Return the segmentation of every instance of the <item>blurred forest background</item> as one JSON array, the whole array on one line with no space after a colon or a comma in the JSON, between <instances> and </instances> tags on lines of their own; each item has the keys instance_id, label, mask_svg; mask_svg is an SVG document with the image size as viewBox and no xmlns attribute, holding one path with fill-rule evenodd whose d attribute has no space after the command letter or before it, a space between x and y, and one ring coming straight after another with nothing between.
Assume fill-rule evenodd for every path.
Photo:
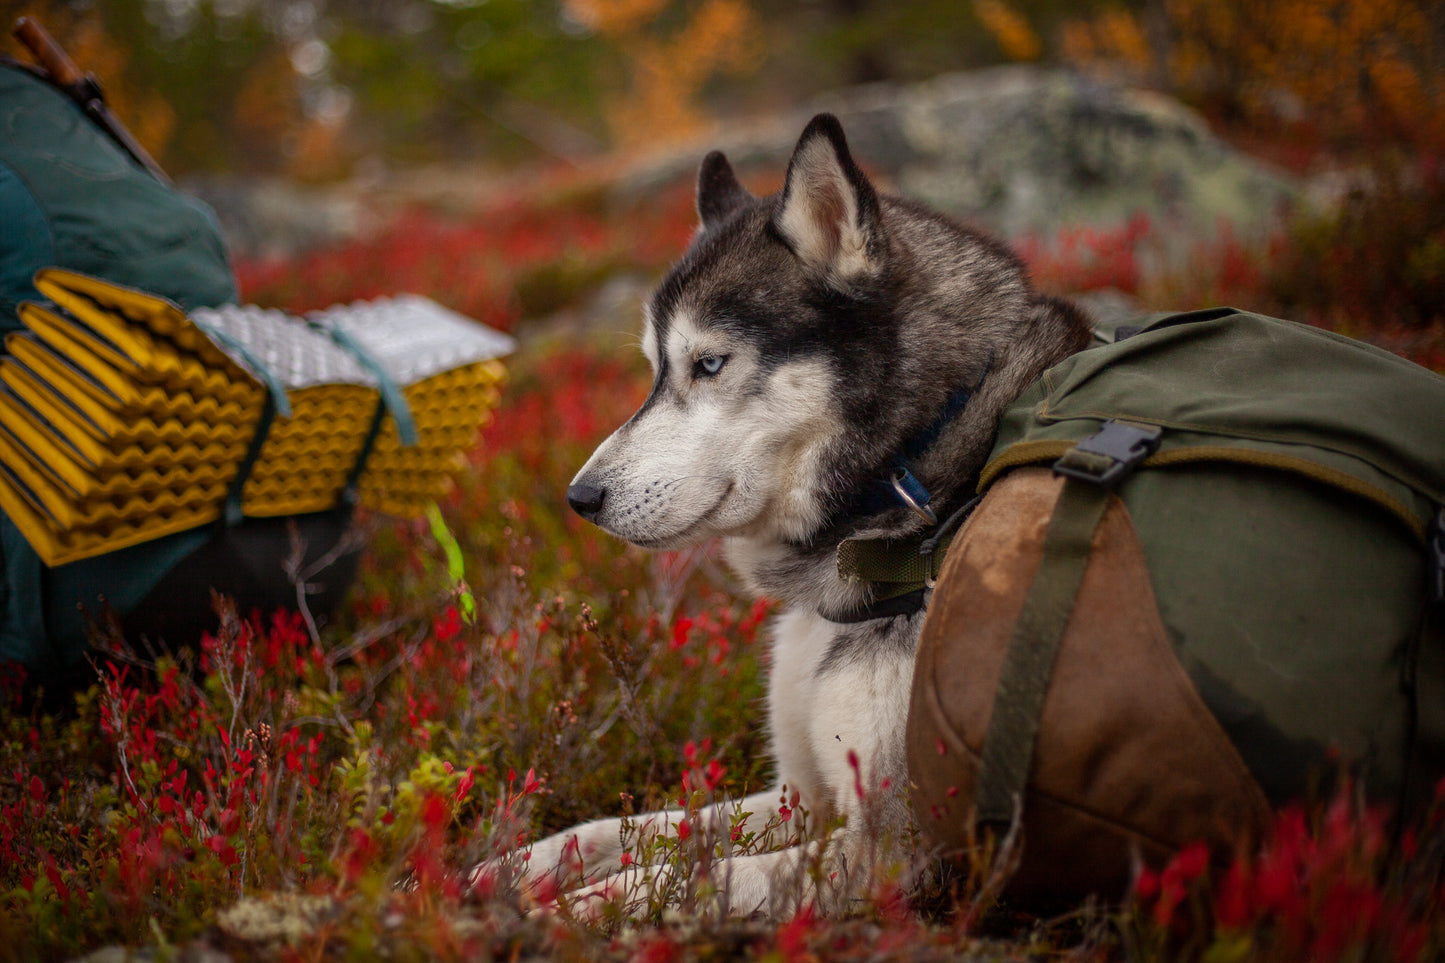
<instances>
[{"instance_id":1,"label":"blurred forest background","mask_svg":"<svg viewBox=\"0 0 1445 963\"><path fill-rule=\"evenodd\" d=\"M1118 215L1102 235L1067 235L1073 210L1029 236L1015 225L983 220L1021 246L1043 284L1070 292L1106 285L1179 305L1223 298L1319 324L1434 328L1426 358L1440 350L1445 294L1445 4L1432 0L817 0L765 5L758 0L8 0L0 0L6 19L33 14L104 84L113 108L164 166L217 207L240 259L289 256L371 232L382 265L397 248L441 241L436 219L476 215L502 195L534 205L521 226L554 245L532 259L548 266L535 277L501 277L507 303L497 310L454 296L451 305L498 324L551 311L621 266L655 268L680 250L688 229L684 202L665 229L618 242L636 249L666 236L673 249L590 260L578 285L558 276L558 226L577 213L607 221L656 215L591 204L637 160L685 142L688 166L712 136L805 105L821 93L861 84L905 85L952 72L1007 63L1033 64L1115 87L1161 93L1199 112L1222 142L1279 172L1302 203L1265 240L1253 229L1181 259L1172 238L1169 268L1206 259L1231 276L1149 291L1132 261L1093 271L1114 255L1140 255L1152 228ZM344 193L357 214L338 230L278 246L239 240L239 221L296 218L305 197L287 193L262 210L255 200L257 182ZM317 288L315 276L286 285L238 264L246 296L279 305L304 287L316 297L357 295ZM1110 154L1119 147L1104 134L1101 178L1127 185L1134 175ZM1072 247L1089 247L1085 264L1056 270L1036 256ZM375 226L421 203L432 216L379 237ZM1215 195L1240 207L1274 208L1228 187ZM393 277L393 285L428 283L434 297L449 293L437 277ZM1077 145L1061 142L1045 169L1068 166ZM1162 206L1145 198L1136 213L1159 224ZM376 198L389 190L390 209L375 215ZM1164 177L1195 178L1183 167Z\"/></svg>"},{"instance_id":2,"label":"blurred forest background","mask_svg":"<svg viewBox=\"0 0 1445 963\"><path fill-rule=\"evenodd\" d=\"M576 163L605 152L703 132L710 123L762 111L843 85L886 80L907 81L1007 61L1065 63L1174 94L1199 109L1231 137L1269 143L1275 159L1306 163L1322 148L1336 157L1398 147L1439 152L1445 145L1441 62L1445 47L1445 7L1434 0L917 0L814 0L768 5L740 0L105 0L6 0L7 23L22 14L38 15L77 60L101 77L116 110L167 168L179 174L226 170L324 180L347 176L363 165L467 160L520 165L546 159Z\"/></svg>"}]
</instances>

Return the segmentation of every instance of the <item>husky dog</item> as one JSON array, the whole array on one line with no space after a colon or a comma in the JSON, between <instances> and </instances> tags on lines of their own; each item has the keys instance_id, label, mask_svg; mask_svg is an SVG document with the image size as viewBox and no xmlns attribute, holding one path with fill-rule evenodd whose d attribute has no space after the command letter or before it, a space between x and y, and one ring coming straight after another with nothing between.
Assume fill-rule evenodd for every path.
<instances>
[{"instance_id":1,"label":"husky dog","mask_svg":"<svg viewBox=\"0 0 1445 963\"><path fill-rule=\"evenodd\" d=\"M697 181L699 231L645 306L642 345L656 378L639 410L598 448L566 491L573 510L610 532L648 549L680 549L718 536L746 588L780 604L770 630L768 725L778 787L702 815L726 840L731 820L746 812L741 832L765 834L771 822L775 850L723 858L710 873L732 913L788 913L803 900L834 911L867 893L870 862L885 848L905 861L910 825L904 735L916 644L927 606L927 585L895 597L877 582L840 575L838 551L845 538L922 538L968 500L1004 407L1045 369L1088 343L1087 323L1074 307L1033 291L1019 259L1000 243L904 199L880 194L853 161L837 118L824 114L812 119L797 142L781 193L760 199L743 188L719 151L705 157ZM526 884L539 894L605 895L616 888L624 844L622 821L604 818L537 842L525 866ZM843 823L823 841L782 837L777 816L781 799L799 800L814 826ZM640 834L675 832L681 811L634 818Z\"/></svg>"}]
</instances>

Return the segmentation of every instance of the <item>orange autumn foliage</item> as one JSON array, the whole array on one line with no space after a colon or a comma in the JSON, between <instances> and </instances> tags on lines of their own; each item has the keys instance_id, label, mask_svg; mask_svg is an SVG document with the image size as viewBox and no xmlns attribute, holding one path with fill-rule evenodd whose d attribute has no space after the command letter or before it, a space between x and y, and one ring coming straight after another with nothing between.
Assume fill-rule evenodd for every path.
<instances>
[{"instance_id":1,"label":"orange autumn foliage","mask_svg":"<svg viewBox=\"0 0 1445 963\"><path fill-rule=\"evenodd\" d=\"M580 23L606 36L617 37L642 30L667 7L669 0L574 0L565 4L569 14Z\"/></svg>"},{"instance_id":2,"label":"orange autumn foliage","mask_svg":"<svg viewBox=\"0 0 1445 963\"><path fill-rule=\"evenodd\" d=\"M1004 0L973 0L973 12L983 25L993 36L1006 56L1013 61L1033 61L1040 58L1042 51L1042 44L1038 36L1026 19Z\"/></svg>"},{"instance_id":3,"label":"orange autumn foliage","mask_svg":"<svg viewBox=\"0 0 1445 963\"><path fill-rule=\"evenodd\" d=\"M705 118L697 99L705 83L718 73L745 73L758 64L762 43L756 16L746 0L706 0L692 9L682 25L665 34L661 22L668 6L667 0L565 0L569 15L616 44L628 66L630 78L625 89L612 97L605 113L617 143L626 146L696 134L705 127Z\"/></svg>"},{"instance_id":4,"label":"orange autumn foliage","mask_svg":"<svg viewBox=\"0 0 1445 963\"><path fill-rule=\"evenodd\" d=\"M1063 54L1081 65L1123 64L1142 71L1157 63L1169 85L1227 120L1264 129L1283 121L1305 127L1341 146L1381 137L1430 149L1445 149L1445 77L1439 66L1445 59L1441 14L1432 0L1229 0L1163 0L1158 28L1148 33L1135 15L1119 6L1107 7L1092 19L1068 23L1062 34ZM1146 36L1167 37L1167 42L1152 50Z\"/></svg>"},{"instance_id":5,"label":"orange autumn foliage","mask_svg":"<svg viewBox=\"0 0 1445 963\"><path fill-rule=\"evenodd\" d=\"M1099 69L1107 65L1110 72L1135 81L1142 79L1151 67L1153 56L1144 29L1136 16L1122 6L1110 5L1100 10L1091 20L1070 20L1061 27L1061 51L1065 60Z\"/></svg>"},{"instance_id":6,"label":"orange autumn foliage","mask_svg":"<svg viewBox=\"0 0 1445 963\"><path fill-rule=\"evenodd\" d=\"M106 32L97 12L92 8L76 13L61 4L37 2L22 4L7 24L22 16L37 18L83 72L95 75L103 89L107 105L148 152L164 163L166 147L175 132L176 114L170 104L156 91L142 89L127 81L126 70L131 60L131 49ZM0 51L32 64L35 58L17 42L9 37Z\"/></svg>"}]
</instances>

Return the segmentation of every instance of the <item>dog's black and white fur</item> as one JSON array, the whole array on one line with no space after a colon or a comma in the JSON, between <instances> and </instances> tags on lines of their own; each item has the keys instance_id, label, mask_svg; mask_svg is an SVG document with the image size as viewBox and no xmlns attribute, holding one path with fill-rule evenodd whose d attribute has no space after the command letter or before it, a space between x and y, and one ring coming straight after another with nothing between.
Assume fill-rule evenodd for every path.
<instances>
[{"instance_id":1,"label":"dog's black and white fur","mask_svg":"<svg viewBox=\"0 0 1445 963\"><path fill-rule=\"evenodd\" d=\"M875 586L840 577L835 557L841 539L862 535L906 535L928 527L922 515L889 495L888 479L903 465L922 484L939 519L965 501L990 446L999 414L1042 370L1087 344L1087 326L1074 307L1034 292L1018 259L1000 243L903 199L880 194L851 158L839 121L821 114L801 133L780 194L759 199L740 186L723 154L713 152L702 162L696 196L701 225L690 247L646 304L642 347L656 374L651 393L638 411L596 450L567 491L572 506L597 525L644 548L676 549L721 536L728 559L749 590L776 600L782 611L772 623L767 718L778 787L720 809L714 819L751 812L743 832L761 832L787 794L798 793L814 827L847 818L826 842L777 838L774 851L726 858L711 871L732 913L788 913L803 899L834 910L865 894L871 858L902 855L910 832L904 734L916 643L926 609L871 608ZM548 881L580 897L616 891L625 841L620 820L603 818L535 844L524 869L530 885ZM668 832L684 814L672 811L633 819L643 833ZM823 869L803 884L800 866L810 859Z\"/></svg>"}]
</instances>

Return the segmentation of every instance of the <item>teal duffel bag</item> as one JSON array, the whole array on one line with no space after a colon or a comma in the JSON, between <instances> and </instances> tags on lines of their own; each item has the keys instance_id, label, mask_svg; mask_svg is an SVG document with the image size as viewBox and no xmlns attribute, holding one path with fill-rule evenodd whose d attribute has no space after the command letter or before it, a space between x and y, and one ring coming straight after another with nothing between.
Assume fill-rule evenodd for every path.
<instances>
[{"instance_id":1,"label":"teal duffel bag","mask_svg":"<svg viewBox=\"0 0 1445 963\"><path fill-rule=\"evenodd\" d=\"M977 823L1023 823L1023 857L1014 892L1056 894L1122 890L1138 857L1156 863L1195 838L1227 848L1260 832L1273 807L1329 792L1329 781L1347 771L1369 798L1403 812L1415 809L1445 772L1445 446L1445 378L1389 353L1315 328L1228 309L1155 317L1120 341L1081 352L1051 369L1007 410L980 482L983 500L952 543L930 603L915 674L908 747L916 808L924 835L948 851L966 846Z\"/></svg>"},{"instance_id":2,"label":"teal duffel bag","mask_svg":"<svg viewBox=\"0 0 1445 963\"><path fill-rule=\"evenodd\" d=\"M236 302L237 292L219 228L209 208L156 179L89 120L75 102L27 67L0 57L0 333L19 329L16 307L23 300L42 300L31 281L40 267L64 267L168 298L187 309ZM292 543L292 523L312 560L336 546L349 523L349 508L341 509L287 519L249 519L234 527L211 525L158 539L95 558L47 568L9 519L1 514L0 658L22 663L43 679L86 669L87 623L107 606L131 635L165 635L173 641L192 642L210 619L210 585L234 596L242 612L294 602L295 593L280 566ZM321 581L327 589L312 602L319 613L330 607L350 583L356 555L347 552Z\"/></svg>"},{"instance_id":3,"label":"teal duffel bag","mask_svg":"<svg viewBox=\"0 0 1445 963\"><path fill-rule=\"evenodd\" d=\"M59 266L165 296L187 309L236 302L237 292L217 223L209 208L156 179L89 119L73 100L23 66L0 59L0 222L5 233L0 248L0 331L18 330L16 308L22 300L43 300L30 281L40 267Z\"/></svg>"}]
</instances>

